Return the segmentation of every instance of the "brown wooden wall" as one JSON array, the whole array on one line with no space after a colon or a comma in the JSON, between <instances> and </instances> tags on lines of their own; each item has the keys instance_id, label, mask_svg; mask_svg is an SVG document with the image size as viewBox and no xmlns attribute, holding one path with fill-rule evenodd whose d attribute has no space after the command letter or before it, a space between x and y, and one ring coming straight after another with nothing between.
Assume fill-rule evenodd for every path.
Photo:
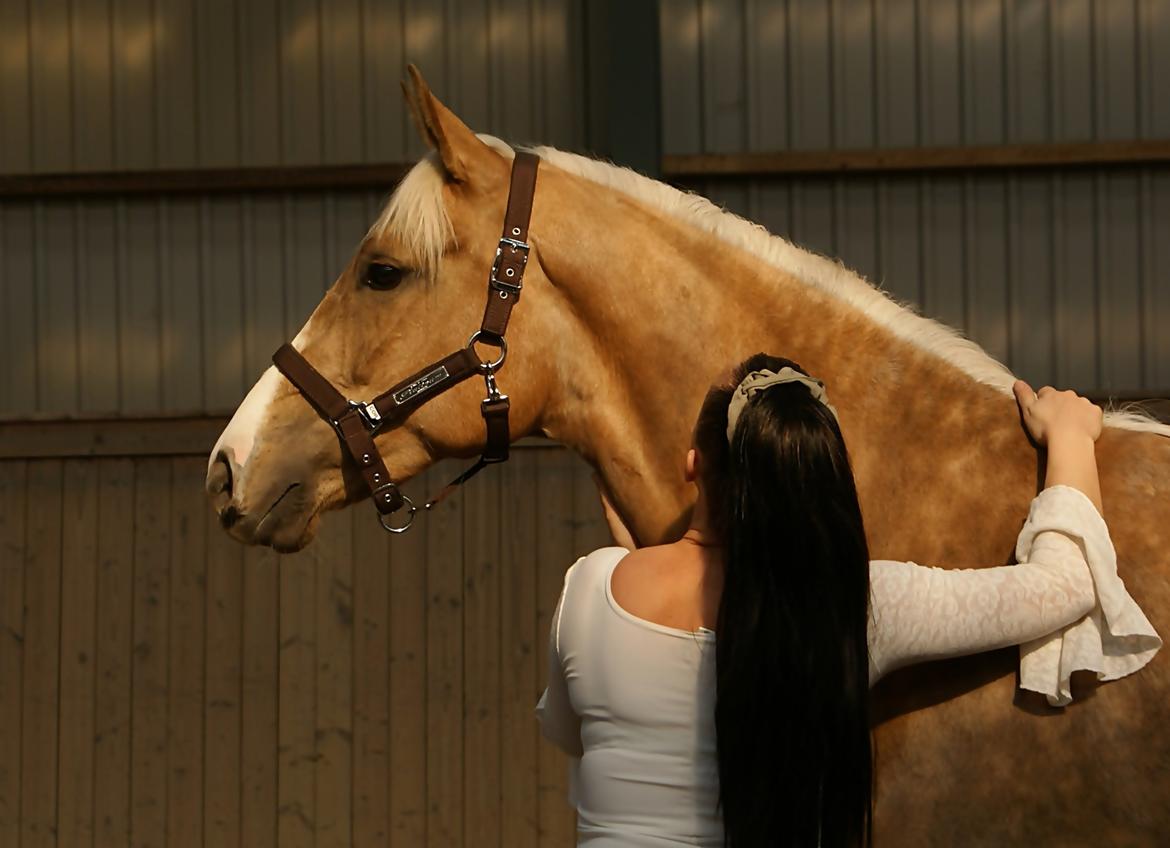
<instances>
[{"instance_id":1,"label":"brown wooden wall","mask_svg":"<svg viewBox=\"0 0 1170 848\"><path fill-rule=\"evenodd\" d=\"M545 677L547 627L568 564L608 539L586 466L563 449L519 448L509 464L487 471L405 537L390 539L364 504L326 518L319 539L297 556L241 547L219 530L201 493L205 459L201 456L0 460L0 846L395 846L547 846L572 844L574 819L565 799L566 762L540 735L532 711ZM450 470L444 466L410 488L428 489Z\"/></svg>"}]
</instances>

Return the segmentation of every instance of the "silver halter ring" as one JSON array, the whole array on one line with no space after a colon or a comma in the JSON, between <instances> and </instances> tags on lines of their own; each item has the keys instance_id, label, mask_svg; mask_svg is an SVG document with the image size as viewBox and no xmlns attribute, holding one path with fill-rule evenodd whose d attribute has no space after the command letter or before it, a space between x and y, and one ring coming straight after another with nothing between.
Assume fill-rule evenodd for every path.
<instances>
[{"instance_id":1,"label":"silver halter ring","mask_svg":"<svg viewBox=\"0 0 1170 848\"><path fill-rule=\"evenodd\" d=\"M389 532L397 534L403 533L410 529L414 519L415 514L417 510L412 501L405 493L400 493L403 503L408 507L406 523L401 526L394 526L386 522L389 516L378 513L378 519L382 527Z\"/></svg>"},{"instance_id":2,"label":"silver halter ring","mask_svg":"<svg viewBox=\"0 0 1170 848\"><path fill-rule=\"evenodd\" d=\"M501 337L497 340L492 340L486 341L483 343L499 347L500 351L498 358L490 362L481 360L479 364L480 371L484 373L489 373L496 370L501 367L506 358L508 349L506 339ZM474 351L474 345L481 341L485 331L481 329L472 333L466 345ZM476 354L478 358L478 352Z\"/></svg>"}]
</instances>

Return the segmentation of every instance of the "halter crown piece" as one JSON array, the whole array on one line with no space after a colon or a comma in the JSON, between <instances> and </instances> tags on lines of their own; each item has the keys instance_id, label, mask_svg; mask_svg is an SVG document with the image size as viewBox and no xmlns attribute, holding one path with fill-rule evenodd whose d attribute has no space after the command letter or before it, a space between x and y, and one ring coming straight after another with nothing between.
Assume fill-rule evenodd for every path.
<instances>
[{"instance_id":1,"label":"halter crown piece","mask_svg":"<svg viewBox=\"0 0 1170 848\"><path fill-rule=\"evenodd\" d=\"M839 419L836 410L829 402L823 383L790 367L784 367L778 372L765 369L749 372L734 390L728 409L727 439L730 445L739 419L748 401L758 393L772 386L793 382L805 385L813 397L827 408L834 418Z\"/></svg>"}]
</instances>

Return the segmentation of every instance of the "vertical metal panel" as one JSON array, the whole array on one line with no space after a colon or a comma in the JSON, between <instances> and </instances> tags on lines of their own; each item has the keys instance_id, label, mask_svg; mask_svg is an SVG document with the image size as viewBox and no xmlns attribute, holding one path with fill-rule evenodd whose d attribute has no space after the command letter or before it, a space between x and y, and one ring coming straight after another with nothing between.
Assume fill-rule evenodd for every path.
<instances>
[{"instance_id":1,"label":"vertical metal panel","mask_svg":"<svg viewBox=\"0 0 1170 848\"><path fill-rule=\"evenodd\" d=\"M115 58L113 69L113 116L115 168L136 169L155 167L157 163L156 134L155 129L158 110L158 101L154 70L155 52L155 33L151 0L112 0L112 54ZM47 168L42 170L69 170L65 168Z\"/></svg>"},{"instance_id":2,"label":"vertical metal panel","mask_svg":"<svg viewBox=\"0 0 1170 848\"><path fill-rule=\"evenodd\" d=\"M30 30L27 3L2 3L0 9L0 104L0 170L4 173L22 173L33 169L32 156L30 62Z\"/></svg>"},{"instance_id":3,"label":"vertical metal panel","mask_svg":"<svg viewBox=\"0 0 1170 848\"><path fill-rule=\"evenodd\" d=\"M73 155L72 167L82 171L105 170L113 167L113 131L110 105L112 96L111 18L107 0L72 0L70 46L72 63ZM171 99L169 90L165 96L167 102Z\"/></svg>"},{"instance_id":4,"label":"vertical metal panel","mask_svg":"<svg viewBox=\"0 0 1170 848\"><path fill-rule=\"evenodd\" d=\"M395 0L391 2L292 0L208 0L48 0L42 3L6 3L0 11L0 173L398 161L423 151L403 111L399 84L406 60L418 63L434 89L476 129L511 139L579 147L584 139L581 0L553 0L535 5L527 0Z\"/></svg>"},{"instance_id":5,"label":"vertical metal panel","mask_svg":"<svg viewBox=\"0 0 1170 848\"><path fill-rule=\"evenodd\" d=\"M31 63L31 110L34 169L44 171L68 170L73 159L72 140L72 111L58 106L70 101L70 78L72 61L69 39L69 6L66 0L47 0L29 5L29 39Z\"/></svg>"},{"instance_id":6,"label":"vertical metal panel","mask_svg":"<svg viewBox=\"0 0 1170 848\"><path fill-rule=\"evenodd\" d=\"M249 166L282 161L281 105L281 36L277 8L278 0L252 0L239 6L236 19L239 30L238 42L240 155L239 164Z\"/></svg>"},{"instance_id":7,"label":"vertical metal panel","mask_svg":"<svg viewBox=\"0 0 1170 848\"><path fill-rule=\"evenodd\" d=\"M156 131L158 142L158 166L165 168L188 168L200 163L201 136L199 130L216 119L214 112L205 111L205 103L201 95L202 80L196 78L197 52L204 44L198 37L208 16L208 4L200 3L197 10L192 0L155 0L154 12L155 74L158 102ZM87 170L79 164L78 170Z\"/></svg>"}]
</instances>

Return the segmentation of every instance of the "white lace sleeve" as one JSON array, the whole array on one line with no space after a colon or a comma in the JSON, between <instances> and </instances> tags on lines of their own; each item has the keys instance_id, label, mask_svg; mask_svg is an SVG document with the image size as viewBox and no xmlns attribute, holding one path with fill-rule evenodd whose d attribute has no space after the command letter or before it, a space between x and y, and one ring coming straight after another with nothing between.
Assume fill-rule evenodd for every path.
<instances>
[{"instance_id":1,"label":"white lace sleeve","mask_svg":"<svg viewBox=\"0 0 1170 848\"><path fill-rule=\"evenodd\" d=\"M876 561L871 563L870 683L902 665L980 652L1035 640L1086 616L1095 606L1094 582L1080 544L1069 535L1052 529L1035 533L1026 557L1019 565L959 570L926 567L906 562ZM1083 514L1071 506L1074 499L1084 500L1084 495L1066 487L1053 487L1041 493L1035 502L1047 501L1049 509L1061 509L1067 503L1071 515ZM1095 524L1085 521L1080 536L1108 534L1098 515ZM1033 530L1027 524L1020 537Z\"/></svg>"}]
</instances>

